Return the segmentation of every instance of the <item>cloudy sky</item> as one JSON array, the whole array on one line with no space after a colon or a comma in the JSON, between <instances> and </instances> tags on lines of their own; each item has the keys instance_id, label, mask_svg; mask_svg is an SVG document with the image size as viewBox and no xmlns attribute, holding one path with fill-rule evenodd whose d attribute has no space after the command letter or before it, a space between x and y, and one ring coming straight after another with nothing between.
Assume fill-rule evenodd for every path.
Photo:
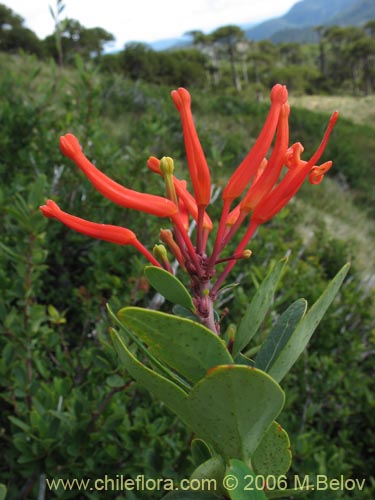
<instances>
[{"instance_id":1,"label":"cloudy sky","mask_svg":"<svg viewBox=\"0 0 375 500\"><path fill-rule=\"evenodd\" d=\"M64 0L65 8L62 16L78 20L85 28L101 27L113 34L116 39L115 48L122 48L127 41L141 41L150 42L182 35L186 32L197 28L207 33L218 27L228 24L243 24L257 22L286 13L298 0L142 0ZM2 0L0 1L25 19L25 25L31 29L41 38L53 33L54 25L49 9L49 4L54 10L56 6L56 0Z\"/></svg>"}]
</instances>

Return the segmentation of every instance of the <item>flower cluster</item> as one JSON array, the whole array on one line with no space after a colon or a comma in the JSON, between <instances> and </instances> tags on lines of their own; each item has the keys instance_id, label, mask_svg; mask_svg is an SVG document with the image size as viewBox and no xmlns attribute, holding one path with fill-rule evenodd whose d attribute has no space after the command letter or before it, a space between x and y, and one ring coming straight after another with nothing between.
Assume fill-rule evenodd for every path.
<instances>
[{"instance_id":1,"label":"flower cluster","mask_svg":"<svg viewBox=\"0 0 375 500\"><path fill-rule=\"evenodd\" d=\"M167 196L157 196L138 192L118 184L95 167L85 156L76 137L70 133L60 138L60 146L62 153L72 160L101 194L122 207L140 211L169 220L173 229L161 229L160 238L180 264L190 275L196 313L204 324L217 333L219 327L215 321L212 306L220 287L238 259L249 257L251 252L245 248L258 227L275 216L290 200L300 188L306 178L313 184L319 183L333 163L329 161L317 166L338 116L336 111L332 116L319 147L308 161L300 159L304 148L301 143L289 144L289 113L288 94L285 86L278 84L273 87L270 95L271 105L264 125L252 149L231 176L222 193L223 207L210 256L206 252L208 238L214 227L206 209L210 202L211 187L210 172L194 123L189 92L183 88L172 91L171 96L181 118L189 173L194 195L188 191L186 182L173 176L174 167L172 158L165 157L160 160L154 157L149 158L147 164L150 170L164 177ZM55 218L74 230L89 236L122 245L132 245L138 250L153 264L172 272L164 246L156 245L153 254L141 243L130 229L87 221L62 211L55 202L49 200L40 209L46 217ZM222 252L239 229L245 225L245 231L233 255L226 258L221 258ZM191 239L188 231L190 219L196 220L195 241ZM220 275L216 277L216 265L223 262L227 263ZM272 153L266 159L272 144Z\"/></svg>"}]
</instances>

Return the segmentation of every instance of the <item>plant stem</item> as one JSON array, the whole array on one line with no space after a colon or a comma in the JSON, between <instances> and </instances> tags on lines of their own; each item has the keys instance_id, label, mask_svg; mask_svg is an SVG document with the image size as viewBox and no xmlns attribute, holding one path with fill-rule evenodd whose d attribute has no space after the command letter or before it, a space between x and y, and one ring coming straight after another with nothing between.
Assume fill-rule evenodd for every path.
<instances>
[{"instance_id":1,"label":"plant stem","mask_svg":"<svg viewBox=\"0 0 375 500\"><path fill-rule=\"evenodd\" d=\"M197 310L203 324L217 335L219 334L219 330L217 325L215 321L214 313L213 300L210 296L211 282L208 280L204 281L199 281L199 291L197 299L198 304L197 306Z\"/></svg>"}]
</instances>

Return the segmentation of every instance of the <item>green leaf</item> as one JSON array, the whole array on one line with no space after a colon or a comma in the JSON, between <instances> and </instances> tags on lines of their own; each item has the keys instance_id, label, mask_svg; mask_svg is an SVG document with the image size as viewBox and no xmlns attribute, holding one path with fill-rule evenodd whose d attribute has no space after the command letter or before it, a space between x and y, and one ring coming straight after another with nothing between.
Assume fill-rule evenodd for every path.
<instances>
[{"instance_id":1,"label":"green leaf","mask_svg":"<svg viewBox=\"0 0 375 500\"><path fill-rule=\"evenodd\" d=\"M152 286L169 301L175 304L178 304L190 310L194 311L195 309L192 299L188 291L185 287L182 282L166 270L153 266L146 266L145 271L145 275Z\"/></svg>"},{"instance_id":2,"label":"green leaf","mask_svg":"<svg viewBox=\"0 0 375 500\"><path fill-rule=\"evenodd\" d=\"M248 460L259 444L268 428L280 412L284 403L284 393L276 382L264 372L242 365L230 365L226 366L220 366L210 370L209 374L194 387L189 396L189 413L186 417L195 433L207 442L221 455L226 459L237 458Z\"/></svg>"},{"instance_id":3,"label":"green leaf","mask_svg":"<svg viewBox=\"0 0 375 500\"><path fill-rule=\"evenodd\" d=\"M142 385L156 398L162 401L185 422L186 407L187 395L182 389L168 379L147 367L135 358L128 348L124 337L113 328L110 331L113 342L121 360L124 366L134 379Z\"/></svg>"},{"instance_id":4,"label":"green leaf","mask_svg":"<svg viewBox=\"0 0 375 500\"><path fill-rule=\"evenodd\" d=\"M175 382L186 389L190 389L191 388L189 384L176 374L174 373L161 363L146 347L132 331L123 323L118 318L107 303L107 308L111 316L114 320L120 327L122 331L126 334L127 338L130 338L136 345L139 349L150 362L156 368L170 380Z\"/></svg>"},{"instance_id":5,"label":"green leaf","mask_svg":"<svg viewBox=\"0 0 375 500\"><path fill-rule=\"evenodd\" d=\"M327 288L307 313L301 322L297 326L291 335L271 367L269 373L276 381L280 382L290 369L304 350L316 328L330 305L334 299L348 272L350 265L346 264L338 273L329 284Z\"/></svg>"},{"instance_id":6,"label":"green leaf","mask_svg":"<svg viewBox=\"0 0 375 500\"><path fill-rule=\"evenodd\" d=\"M121 311L121 318L126 317L126 324L136 329L140 328L141 333L152 325L153 340L158 346L157 353L172 363L168 356L174 355L182 363L184 353L196 367L197 371L202 370L203 377L187 394L173 382L139 362L129 350L125 339L118 332L112 331L113 340L125 366L133 377L142 384L157 398L163 401L171 409L201 438L205 440L214 450L227 459L235 457L247 460L255 450L270 425L280 412L284 403L284 393L275 381L264 372L245 366L237 366L230 364L211 368L206 375L207 367L211 364L212 348L215 352L215 346L220 345L216 352L216 356L230 356L223 344L211 331L198 324L166 314L134 308L126 308ZM176 338L176 351L167 344L173 345ZM197 347L198 358L194 351L193 346ZM165 357L164 349L170 353ZM203 345L206 350L200 350ZM181 330L181 323L185 324ZM203 367L203 361L207 366ZM207 358L205 352L209 353Z\"/></svg>"},{"instance_id":7,"label":"green leaf","mask_svg":"<svg viewBox=\"0 0 375 500\"><path fill-rule=\"evenodd\" d=\"M5 500L7 493L7 489L5 485L1 483L0 486L0 500Z\"/></svg>"},{"instance_id":8,"label":"green leaf","mask_svg":"<svg viewBox=\"0 0 375 500\"><path fill-rule=\"evenodd\" d=\"M212 457L203 463L195 469L191 475L190 479L193 480L194 479L199 480L202 486L203 491L205 484L203 480L206 479L214 480L216 484L215 490L213 490L213 486L210 490L211 492L220 493L224 493L224 490L222 486L225 473L225 464L223 458L218 455ZM214 484L213 480L211 484Z\"/></svg>"},{"instance_id":9,"label":"green leaf","mask_svg":"<svg viewBox=\"0 0 375 500\"><path fill-rule=\"evenodd\" d=\"M290 441L287 433L277 422L273 422L272 426L270 427L252 456L251 461L255 473L266 477L271 475L278 477L286 474L290 467L292 458L292 454L290 448Z\"/></svg>"},{"instance_id":10,"label":"green leaf","mask_svg":"<svg viewBox=\"0 0 375 500\"><path fill-rule=\"evenodd\" d=\"M232 352L234 357L244 348L245 348L257 332L263 321L269 308L271 305L276 288L287 260L285 258L275 264L257 290L252 300L247 308L238 328L235 339Z\"/></svg>"},{"instance_id":11,"label":"green leaf","mask_svg":"<svg viewBox=\"0 0 375 500\"><path fill-rule=\"evenodd\" d=\"M16 417L12 416L7 417L9 418L9 419L12 423L26 432L29 432L30 430L30 426L21 420Z\"/></svg>"},{"instance_id":12,"label":"green leaf","mask_svg":"<svg viewBox=\"0 0 375 500\"><path fill-rule=\"evenodd\" d=\"M190 320L161 312L132 307L128 307L119 311L118 316L121 321L136 334L138 338L148 346L151 353L193 383L197 382L204 377L208 370L218 365L234 363L232 358L222 340L210 330L200 324Z\"/></svg>"},{"instance_id":13,"label":"green leaf","mask_svg":"<svg viewBox=\"0 0 375 500\"><path fill-rule=\"evenodd\" d=\"M193 462L196 467L210 459L212 456L212 454L207 444L202 439L198 439L196 438L192 440L191 447L191 453Z\"/></svg>"},{"instance_id":14,"label":"green leaf","mask_svg":"<svg viewBox=\"0 0 375 500\"><path fill-rule=\"evenodd\" d=\"M279 320L271 330L261 346L255 361L255 367L264 371L269 372L270 368L277 358L295 329L297 325L306 312L307 307L307 303L305 299L299 299L288 307L288 308L281 316Z\"/></svg>"},{"instance_id":15,"label":"green leaf","mask_svg":"<svg viewBox=\"0 0 375 500\"><path fill-rule=\"evenodd\" d=\"M179 305L175 305L172 309L173 314L177 316L189 319L193 321L199 322L199 319L191 310Z\"/></svg>"},{"instance_id":16,"label":"green leaf","mask_svg":"<svg viewBox=\"0 0 375 500\"><path fill-rule=\"evenodd\" d=\"M113 341L123 363L133 378L147 388L153 396L162 401L200 438L207 442L211 447L226 459L236 457L247 460L255 450L269 427L280 412L284 403L284 393L276 382L264 372L245 366L226 365L211 369L207 376L194 386L189 395L173 382L142 364L128 349L125 338L118 332L112 329L111 334Z\"/></svg>"},{"instance_id":17,"label":"green leaf","mask_svg":"<svg viewBox=\"0 0 375 500\"><path fill-rule=\"evenodd\" d=\"M116 374L115 374L108 377L107 377L106 381L107 385L113 388L117 388L122 387L125 383L124 379L120 376Z\"/></svg>"},{"instance_id":18,"label":"green leaf","mask_svg":"<svg viewBox=\"0 0 375 500\"><path fill-rule=\"evenodd\" d=\"M7 246L1 242L0 243L0 250L1 250L9 257L15 261L19 261L22 262L26 259L23 257L25 256L19 255L12 250Z\"/></svg>"},{"instance_id":19,"label":"green leaf","mask_svg":"<svg viewBox=\"0 0 375 500\"><path fill-rule=\"evenodd\" d=\"M241 353L239 353L235 359L235 364L250 366L254 366L255 364L254 360L253 360Z\"/></svg>"},{"instance_id":20,"label":"green leaf","mask_svg":"<svg viewBox=\"0 0 375 500\"><path fill-rule=\"evenodd\" d=\"M37 357L35 357L34 360L34 362L38 371L43 378L46 379L49 377L50 373L45 365L42 360Z\"/></svg>"},{"instance_id":21,"label":"green leaf","mask_svg":"<svg viewBox=\"0 0 375 500\"><path fill-rule=\"evenodd\" d=\"M231 500L267 500L266 496L262 490L257 489L258 486L255 474L244 462L236 459L232 459L229 466L226 471L226 475L224 481Z\"/></svg>"}]
</instances>

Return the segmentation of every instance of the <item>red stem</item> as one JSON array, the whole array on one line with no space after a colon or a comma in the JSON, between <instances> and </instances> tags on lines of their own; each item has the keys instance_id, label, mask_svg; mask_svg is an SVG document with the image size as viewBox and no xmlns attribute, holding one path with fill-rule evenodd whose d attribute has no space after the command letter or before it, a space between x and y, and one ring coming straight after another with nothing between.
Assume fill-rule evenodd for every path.
<instances>
[{"instance_id":1,"label":"red stem","mask_svg":"<svg viewBox=\"0 0 375 500\"><path fill-rule=\"evenodd\" d=\"M248 242L251 238L255 232L259 224L255 221L251 220L248 228L246 232L238 246L233 254L238 254L244 250ZM234 266L237 260L231 260L226 266L213 287L212 287L210 295L214 299L221 285Z\"/></svg>"},{"instance_id":2,"label":"red stem","mask_svg":"<svg viewBox=\"0 0 375 500\"><path fill-rule=\"evenodd\" d=\"M208 262L207 272L211 273L213 270L216 261L223 247L222 244L224 238L225 230L226 226L225 226L228 215L230 210L231 200L224 200L224 204L219 225L216 237L212 254Z\"/></svg>"}]
</instances>

